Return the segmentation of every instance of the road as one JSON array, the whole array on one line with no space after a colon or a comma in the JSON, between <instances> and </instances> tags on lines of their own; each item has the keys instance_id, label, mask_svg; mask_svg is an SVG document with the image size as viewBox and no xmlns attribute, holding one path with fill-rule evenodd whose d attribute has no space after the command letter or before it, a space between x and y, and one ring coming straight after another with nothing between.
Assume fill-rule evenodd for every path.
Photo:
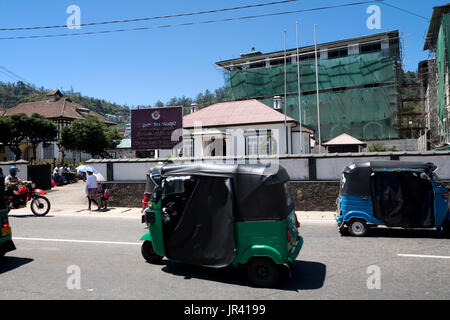
<instances>
[{"instance_id":1,"label":"road","mask_svg":"<svg viewBox=\"0 0 450 320\"><path fill-rule=\"evenodd\" d=\"M420 230L413 231L380 229L374 230L370 236L363 238L341 237L332 221L302 221L301 232L305 240L304 247L300 253L291 280L285 275L278 287L270 289L254 288L247 282L245 270L223 269L210 269L176 264L165 260L160 266L145 263L140 253L140 237L145 231L138 215L121 216L73 214L50 214L46 217L38 218L28 214L11 212L10 221L17 250L9 253L0 264L0 299L191 299L205 300L212 299L276 300L315 299L450 299L450 240L445 238L441 232ZM73 277L78 271L80 276L79 289ZM367 281L371 276L380 274L379 281Z\"/></svg>"}]
</instances>

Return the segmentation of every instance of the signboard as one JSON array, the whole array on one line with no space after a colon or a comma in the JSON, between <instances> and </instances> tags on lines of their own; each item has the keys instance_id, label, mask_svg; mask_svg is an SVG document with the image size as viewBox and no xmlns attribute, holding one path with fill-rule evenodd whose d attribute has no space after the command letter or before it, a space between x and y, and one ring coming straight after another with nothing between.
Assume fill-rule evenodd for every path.
<instances>
[{"instance_id":1,"label":"signboard","mask_svg":"<svg viewBox=\"0 0 450 320\"><path fill-rule=\"evenodd\" d=\"M183 128L183 107L164 107L162 108L155 108L132 110L131 113L131 146L132 150L170 149L172 149L182 140L182 136L176 141L172 141L172 135L175 130Z\"/></svg>"}]
</instances>

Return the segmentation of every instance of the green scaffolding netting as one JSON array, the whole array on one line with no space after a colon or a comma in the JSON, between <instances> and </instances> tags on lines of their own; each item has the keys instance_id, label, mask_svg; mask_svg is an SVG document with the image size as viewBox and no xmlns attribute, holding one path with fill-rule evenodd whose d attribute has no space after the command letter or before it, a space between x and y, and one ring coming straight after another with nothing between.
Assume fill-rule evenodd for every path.
<instances>
[{"instance_id":1,"label":"green scaffolding netting","mask_svg":"<svg viewBox=\"0 0 450 320\"><path fill-rule=\"evenodd\" d=\"M443 14L437 42L436 56L436 60L438 71L439 76L438 97L438 118L442 121L446 118L446 109L445 86L445 77L447 65L446 66L446 61L450 61L450 14ZM446 130L445 125L443 129L444 131ZM444 126L446 122L442 122Z\"/></svg>"},{"instance_id":2,"label":"green scaffolding netting","mask_svg":"<svg viewBox=\"0 0 450 320\"><path fill-rule=\"evenodd\" d=\"M320 124L322 141L327 141L344 132L363 140L398 138L397 118L398 96L395 65L396 59L395 51L383 50L378 52L355 55L333 59L323 59L318 61L320 108ZM284 65L264 68L230 71L226 72L227 100L240 100L254 98L258 99L269 106L273 107L273 98L276 94L284 98ZM300 61L300 67L302 99L302 123L313 128L318 133L318 122L316 100L316 86L315 61ZM297 63L286 65L287 114L299 121Z\"/></svg>"},{"instance_id":3,"label":"green scaffolding netting","mask_svg":"<svg viewBox=\"0 0 450 320\"><path fill-rule=\"evenodd\" d=\"M398 138L397 121L397 113L396 108L388 107L397 105L397 91L395 86L389 86L373 88L353 89L336 92L327 92L319 94L320 102L320 125L321 141L327 141L343 133L347 133L358 139L367 140ZM304 96L301 97L302 113L302 123L314 129L318 139L318 119L316 98L315 94ZM287 99L287 115L295 119L299 119L298 97L290 95ZM268 98L259 100L269 106L273 106L273 99Z\"/></svg>"}]
</instances>

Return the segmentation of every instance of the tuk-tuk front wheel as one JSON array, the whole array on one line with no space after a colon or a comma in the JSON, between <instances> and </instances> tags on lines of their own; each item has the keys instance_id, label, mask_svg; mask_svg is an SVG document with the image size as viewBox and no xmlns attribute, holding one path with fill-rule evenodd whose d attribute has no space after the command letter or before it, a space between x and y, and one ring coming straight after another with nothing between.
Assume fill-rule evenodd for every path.
<instances>
[{"instance_id":1,"label":"tuk-tuk front wheel","mask_svg":"<svg viewBox=\"0 0 450 320\"><path fill-rule=\"evenodd\" d=\"M366 221L365 221L361 219L353 219L348 223L347 224L347 230L351 236L360 237L364 236L367 234L368 228Z\"/></svg>"},{"instance_id":2,"label":"tuk-tuk front wheel","mask_svg":"<svg viewBox=\"0 0 450 320\"><path fill-rule=\"evenodd\" d=\"M144 241L144 242L141 247L141 252L143 256L146 261L152 264L158 264L162 261L163 257L159 255L155 252L151 241Z\"/></svg>"},{"instance_id":3,"label":"tuk-tuk front wheel","mask_svg":"<svg viewBox=\"0 0 450 320\"><path fill-rule=\"evenodd\" d=\"M252 258L249 262L247 267L248 277L251 282L255 285L259 287L271 287L275 285L278 281L279 277L279 267L271 259L267 258Z\"/></svg>"}]
</instances>

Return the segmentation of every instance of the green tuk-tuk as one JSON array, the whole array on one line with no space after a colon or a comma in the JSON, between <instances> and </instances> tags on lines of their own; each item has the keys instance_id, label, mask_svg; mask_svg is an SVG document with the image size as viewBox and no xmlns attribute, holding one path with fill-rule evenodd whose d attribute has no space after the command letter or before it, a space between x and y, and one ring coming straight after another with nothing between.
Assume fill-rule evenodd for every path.
<instances>
[{"instance_id":1,"label":"green tuk-tuk","mask_svg":"<svg viewBox=\"0 0 450 320\"><path fill-rule=\"evenodd\" d=\"M14 244L12 240L11 228L9 224L8 215L8 211L6 207L5 200L5 194L4 177L2 169L0 167L0 259L8 252L12 251L16 249Z\"/></svg>"},{"instance_id":2,"label":"green tuk-tuk","mask_svg":"<svg viewBox=\"0 0 450 320\"><path fill-rule=\"evenodd\" d=\"M289 192L289 176L283 167L276 165L227 165L205 164L168 164L152 168L149 177L152 182L147 184L147 189L152 189L152 197L141 221L149 226L149 232L143 236L142 253L146 261L158 264L164 256L173 261L188 264L217 268L231 265L235 267L246 266L250 281L257 286L271 287L279 280L280 266L292 267L303 245L303 240L299 233L299 224Z\"/></svg>"}]
</instances>

